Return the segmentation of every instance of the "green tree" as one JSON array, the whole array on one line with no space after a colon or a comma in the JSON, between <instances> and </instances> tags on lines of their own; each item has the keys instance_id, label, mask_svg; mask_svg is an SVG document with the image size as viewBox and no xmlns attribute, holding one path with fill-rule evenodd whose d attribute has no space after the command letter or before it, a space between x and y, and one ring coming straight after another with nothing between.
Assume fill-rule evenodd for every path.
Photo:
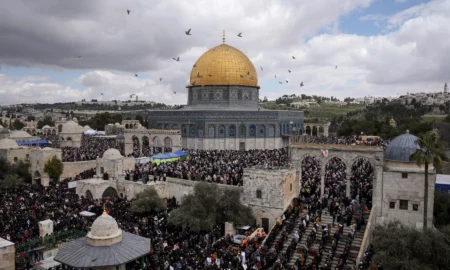
<instances>
[{"instance_id":1,"label":"green tree","mask_svg":"<svg viewBox=\"0 0 450 270\"><path fill-rule=\"evenodd\" d=\"M44 119L38 121L37 126L38 129L40 129L44 126L46 125L50 126L54 126L54 121L53 121L51 116L48 116L44 117Z\"/></svg>"},{"instance_id":2,"label":"green tree","mask_svg":"<svg viewBox=\"0 0 450 270\"><path fill-rule=\"evenodd\" d=\"M382 263L385 269L408 270L447 269L450 262L450 243L443 237L442 233L436 230L426 229L420 231L413 228L402 225L397 221L384 226L376 225L373 234L373 244L375 253L372 259L374 264Z\"/></svg>"},{"instance_id":3,"label":"green tree","mask_svg":"<svg viewBox=\"0 0 450 270\"><path fill-rule=\"evenodd\" d=\"M4 178L1 185L3 189L15 189L19 186L23 184L23 179L21 178L16 174L9 174L4 177Z\"/></svg>"},{"instance_id":4,"label":"green tree","mask_svg":"<svg viewBox=\"0 0 450 270\"><path fill-rule=\"evenodd\" d=\"M59 180L60 175L62 174L64 167L62 161L55 156L54 156L49 160L48 160L44 167L44 172L48 174L51 179L55 180Z\"/></svg>"},{"instance_id":5,"label":"green tree","mask_svg":"<svg viewBox=\"0 0 450 270\"><path fill-rule=\"evenodd\" d=\"M118 114L111 114L107 112L103 113L98 113L93 117L86 121L79 121L82 126L88 125L93 129L103 131L105 126L110 123L114 123L119 122L119 124L122 120L122 115Z\"/></svg>"},{"instance_id":6,"label":"green tree","mask_svg":"<svg viewBox=\"0 0 450 270\"><path fill-rule=\"evenodd\" d=\"M24 123L23 124L20 120L16 119L15 121L14 119L13 126L14 130L20 130L25 126Z\"/></svg>"},{"instance_id":7,"label":"green tree","mask_svg":"<svg viewBox=\"0 0 450 270\"><path fill-rule=\"evenodd\" d=\"M14 174L16 174L21 178L27 183L31 183L32 181L31 173L30 173L29 169L31 165L28 163L22 161L18 161L20 162L14 163L13 165L9 165L11 166L11 172Z\"/></svg>"},{"instance_id":8,"label":"green tree","mask_svg":"<svg viewBox=\"0 0 450 270\"><path fill-rule=\"evenodd\" d=\"M139 120L140 124L144 126L144 119L142 115L136 115L135 120Z\"/></svg>"},{"instance_id":9,"label":"green tree","mask_svg":"<svg viewBox=\"0 0 450 270\"><path fill-rule=\"evenodd\" d=\"M434 225L439 228L439 227L443 226L450 225L450 195L448 192L444 191L437 191L435 192L434 203L433 213L434 219Z\"/></svg>"},{"instance_id":10,"label":"green tree","mask_svg":"<svg viewBox=\"0 0 450 270\"><path fill-rule=\"evenodd\" d=\"M185 196L180 207L172 212L169 218L169 223L195 232L206 231L210 230L216 226L226 221L232 222L236 225L241 225L253 223L254 219L250 209L240 203L240 194L238 190L234 190L224 191L220 190L216 184L198 183L194 188L194 192Z\"/></svg>"},{"instance_id":11,"label":"green tree","mask_svg":"<svg viewBox=\"0 0 450 270\"><path fill-rule=\"evenodd\" d=\"M159 196L157 192L154 187L149 187L142 192L138 194L137 194L136 198L132 203L131 207L131 211L139 213L146 213L155 214L165 210L166 206L163 201Z\"/></svg>"},{"instance_id":12,"label":"green tree","mask_svg":"<svg viewBox=\"0 0 450 270\"><path fill-rule=\"evenodd\" d=\"M0 179L5 179L3 178L11 172L11 167L9 163L4 157L0 157Z\"/></svg>"},{"instance_id":13,"label":"green tree","mask_svg":"<svg viewBox=\"0 0 450 270\"><path fill-rule=\"evenodd\" d=\"M429 179L428 181L429 173L429 165L433 165L436 170L442 170L442 161L447 161L449 157L447 157L436 133L431 131L420 136L420 138L416 141L420 148L416 150L417 151L410 156L410 161L414 161L419 166L424 165L425 172L424 191L424 211L423 224L426 229L428 222L427 216L428 212L428 193Z\"/></svg>"},{"instance_id":14,"label":"green tree","mask_svg":"<svg viewBox=\"0 0 450 270\"><path fill-rule=\"evenodd\" d=\"M35 119L36 121L35 116L30 115L28 116L27 117L27 121L32 122L30 121L35 121Z\"/></svg>"}]
</instances>

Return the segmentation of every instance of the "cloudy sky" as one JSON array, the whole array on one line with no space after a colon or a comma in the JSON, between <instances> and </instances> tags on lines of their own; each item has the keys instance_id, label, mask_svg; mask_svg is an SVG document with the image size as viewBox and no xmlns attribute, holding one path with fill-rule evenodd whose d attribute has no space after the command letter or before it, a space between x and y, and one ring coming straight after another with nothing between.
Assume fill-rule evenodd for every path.
<instances>
[{"instance_id":1,"label":"cloudy sky","mask_svg":"<svg viewBox=\"0 0 450 270\"><path fill-rule=\"evenodd\" d=\"M388 96L410 92L441 91L444 83L450 79L450 0L423 1L417 0L328 0L312 1L290 0L83 0L71 1L48 0L5 0L0 7L0 105L20 103L77 101L83 99L109 100L114 99L127 100L130 94L137 94L140 99L181 105L187 101L186 90L192 65L208 49L222 43L222 29L227 33L227 43L241 50L251 59L258 71L261 97L276 98L284 94L312 94L337 97ZM288 84L279 84L278 80L289 80ZM183 32L190 28L192 35L188 36ZM173 61L172 57L181 57L179 62ZM305 87L298 87L303 80ZM236 37L240 31L243 37Z\"/></svg>"}]
</instances>

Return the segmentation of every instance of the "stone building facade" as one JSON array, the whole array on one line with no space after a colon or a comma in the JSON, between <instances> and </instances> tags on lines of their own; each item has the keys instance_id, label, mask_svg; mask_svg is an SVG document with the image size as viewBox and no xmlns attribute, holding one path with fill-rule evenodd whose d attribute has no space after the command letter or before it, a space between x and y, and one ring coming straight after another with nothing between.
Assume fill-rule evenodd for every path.
<instances>
[{"instance_id":1,"label":"stone building facade","mask_svg":"<svg viewBox=\"0 0 450 270\"><path fill-rule=\"evenodd\" d=\"M0 157L6 159L9 163L13 164L20 161L27 162L29 161L30 155L30 148L18 145L17 142L11 139L6 138L4 139L0 139Z\"/></svg>"},{"instance_id":2,"label":"stone building facade","mask_svg":"<svg viewBox=\"0 0 450 270\"><path fill-rule=\"evenodd\" d=\"M61 161L62 150L54 148L44 148L42 149L32 149L30 153L30 157L31 165L30 169L32 178L32 183L39 183L45 186L49 186L50 178L48 174L44 172L44 168L47 161L51 159L55 156Z\"/></svg>"},{"instance_id":3,"label":"stone building facade","mask_svg":"<svg viewBox=\"0 0 450 270\"><path fill-rule=\"evenodd\" d=\"M15 270L15 245L14 243L2 238L0 238L0 270Z\"/></svg>"}]
</instances>

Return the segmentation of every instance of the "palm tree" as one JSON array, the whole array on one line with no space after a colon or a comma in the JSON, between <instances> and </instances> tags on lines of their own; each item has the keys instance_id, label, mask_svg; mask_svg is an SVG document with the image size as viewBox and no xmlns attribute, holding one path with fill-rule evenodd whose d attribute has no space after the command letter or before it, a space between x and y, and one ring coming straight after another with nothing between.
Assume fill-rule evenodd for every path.
<instances>
[{"instance_id":1,"label":"palm tree","mask_svg":"<svg viewBox=\"0 0 450 270\"><path fill-rule=\"evenodd\" d=\"M423 164L425 168L424 199L424 211L423 224L425 229L427 226L428 202L428 179L429 165L431 164L435 169L440 170L442 169L442 161L448 161L448 158L443 150L443 143L439 142L439 139L437 135L434 131L430 131L420 136L421 137L415 142L421 147L415 151L410 157L410 161L414 161L419 167Z\"/></svg>"},{"instance_id":2,"label":"palm tree","mask_svg":"<svg viewBox=\"0 0 450 270\"><path fill-rule=\"evenodd\" d=\"M16 174L7 174L2 182L2 188L7 189L14 189L18 186L23 184L24 180Z\"/></svg>"}]
</instances>

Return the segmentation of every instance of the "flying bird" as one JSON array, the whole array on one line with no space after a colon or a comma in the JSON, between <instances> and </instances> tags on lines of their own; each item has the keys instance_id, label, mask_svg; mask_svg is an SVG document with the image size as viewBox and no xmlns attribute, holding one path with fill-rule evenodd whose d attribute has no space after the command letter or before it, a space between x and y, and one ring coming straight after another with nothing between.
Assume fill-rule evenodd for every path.
<instances>
[{"instance_id":1,"label":"flying bird","mask_svg":"<svg viewBox=\"0 0 450 270\"><path fill-rule=\"evenodd\" d=\"M191 33L191 29L190 29L186 31L185 30L186 35L191 35L190 31Z\"/></svg>"},{"instance_id":2,"label":"flying bird","mask_svg":"<svg viewBox=\"0 0 450 270\"><path fill-rule=\"evenodd\" d=\"M129 15L131 11L129 10L127 10L128 15Z\"/></svg>"},{"instance_id":3,"label":"flying bird","mask_svg":"<svg viewBox=\"0 0 450 270\"><path fill-rule=\"evenodd\" d=\"M300 84L300 87L303 87L304 85L302 81Z\"/></svg>"},{"instance_id":4,"label":"flying bird","mask_svg":"<svg viewBox=\"0 0 450 270\"><path fill-rule=\"evenodd\" d=\"M291 70L288 70L289 73L291 73Z\"/></svg>"},{"instance_id":5,"label":"flying bird","mask_svg":"<svg viewBox=\"0 0 450 270\"><path fill-rule=\"evenodd\" d=\"M288 80L286 80L286 83L288 83Z\"/></svg>"},{"instance_id":6,"label":"flying bird","mask_svg":"<svg viewBox=\"0 0 450 270\"><path fill-rule=\"evenodd\" d=\"M173 58L173 60L178 61L179 61L180 57L176 57L178 58Z\"/></svg>"},{"instance_id":7,"label":"flying bird","mask_svg":"<svg viewBox=\"0 0 450 270\"><path fill-rule=\"evenodd\" d=\"M135 73L135 77L138 77L137 73L136 75Z\"/></svg>"},{"instance_id":8,"label":"flying bird","mask_svg":"<svg viewBox=\"0 0 450 270\"><path fill-rule=\"evenodd\" d=\"M335 68L336 70L338 66L335 66Z\"/></svg>"},{"instance_id":9,"label":"flying bird","mask_svg":"<svg viewBox=\"0 0 450 270\"><path fill-rule=\"evenodd\" d=\"M260 65L261 71L263 71L262 65L261 67Z\"/></svg>"},{"instance_id":10,"label":"flying bird","mask_svg":"<svg viewBox=\"0 0 450 270\"><path fill-rule=\"evenodd\" d=\"M131 94L130 97L131 98L136 94Z\"/></svg>"},{"instance_id":11,"label":"flying bird","mask_svg":"<svg viewBox=\"0 0 450 270\"><path fill-rule=\"evenodd\" d=\"M104 95L102 92L101 95Z\"/></svg>"},{"instance_id":12,"label":"flying bird","mask_svg":"<svg viewBox=\"0 0 450 270\"><path fill-rule=\"evenodd\" d=\"M175 90L173 93L176 94Z\"/></svg>"},{"instance_id":13,"label":"flying bird","mask_svg":"<svg viewBox=\"0 0 450 270\"><path fill-rule=\"evenodd\" d=\"M292 57L293 59L297 59L293 56Z\"/></svg>"},{"instance_id":14,"label":"flying bird","mask_svg":"<svg viewBox=\"0 0 450 270\"><path fill-rule=\"evenodd\" d=\"M276 74L274 77L277 78Z\"/></svg>"},{"instance_id":15,"label":"flying bird","mask_svg":"<svg viewBox=\"0 0 450 270\"><path fill-rule=\"evenodd\" d=\"M163 78L160 77L159 79L161 82Z\"/></svg>"},{"instance_id":16,"label":"flying bird","mask_svg":"<svg viewBox=\"0 0 450 270\"><path fill-rule=\"evenodd\" d=\"M242 37L242 33L240 33L236 36L241 37Z\"/></svg>"},{"instance_id":17,"label":"flying bird","mask_svg":"<svg viewBox=\"0 0 450 270\"><path fill-rule=\"evenodd\" d=\"M280 82L279 80L279 84L282 84L281 80Z\"/></svg>"}]
</instances>

